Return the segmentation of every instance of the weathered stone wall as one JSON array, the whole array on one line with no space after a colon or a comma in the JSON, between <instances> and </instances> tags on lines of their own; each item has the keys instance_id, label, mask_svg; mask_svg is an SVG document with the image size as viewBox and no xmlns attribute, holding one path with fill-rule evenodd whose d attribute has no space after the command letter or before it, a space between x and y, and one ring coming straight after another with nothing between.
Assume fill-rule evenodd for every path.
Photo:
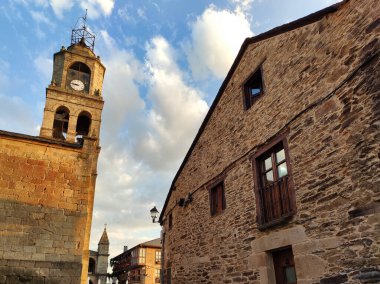
<instances>
[{"instance_id":1,"label":"weathered stone wall","mask_svg":"<svg viewBox=\"0 0 380 284\"><path fill-rule=\"evenodd\" d=\"M378 1L350 0L337 11L316 22L252 44L246 50L188 160L177 179L163 217L165 234L164 245L165 268L172 266L172 283L275 283L269 251L291 245L294 254L298 283L376 283L380 278L379 240L380 236L379 196L380 180L380 125L380 83L379 60L380 6ZM280 133L285 133L289 148L292 179L295 187L297 212L287 223L260 231L256 222L255 187L251 158L267 141ZM263 68L264 94L249 110L243 110L243 83L261 63ZM207 185L220 176L224 176L226 208L222 214L211 217ZM178 198L185 198L189 192L193 194L193 201L185 207L178 207ZM167 219L170 212L173 216L173 228L169 230Z\"/></svg>"},{"instance_id":2,"label":"weathered stone wall","mask_svg":"<svg viewBox=\"0 0 380 284\"><path fill-rule=\"evenodd\" d=\"M89 215L91 216L94 190L93 179L96 169L98 151L96 147L97 140L86 139L83 148L67 143L59 143L45 139L1 132L0 139L0 283L80 283L82 264L82 256L88 248L89 233L87 224Z\"/></svg>"}]
</instances>

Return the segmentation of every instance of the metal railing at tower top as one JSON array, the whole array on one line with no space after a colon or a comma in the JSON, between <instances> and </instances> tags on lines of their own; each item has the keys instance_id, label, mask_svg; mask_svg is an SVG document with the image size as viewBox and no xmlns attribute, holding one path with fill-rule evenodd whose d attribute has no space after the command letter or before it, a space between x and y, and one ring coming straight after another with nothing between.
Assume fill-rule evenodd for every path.
<instances>
[{"instance_id":1,"label":"metal railing at tower top","mask_svg":"<svg viewBox=\"0 0 380 284\"><path fill-rule=\"evenodd\" d=\"M93 51L94 49L95 39L95 35L91 33L88 29L86 25L87 15L87 8L86 11L85 16L79 18L75 26L72 30L71 41L71 45L76 44L80 44L86 47L87 47Z\"/></svg>"},{"instance_id":2,"label":"metal railing at tower top","mask_svg":"<svg viewBox=\"0 0 380 284\"><path fill-rule=\"evenodd\" d=\"M95 35L89 32L85 26L84 26L81 28L72 30L71 40L71 44L79 44L77 43L83 44L87 47L93 51L94 47L95 39Z\"/></svg>"}]
</instances>

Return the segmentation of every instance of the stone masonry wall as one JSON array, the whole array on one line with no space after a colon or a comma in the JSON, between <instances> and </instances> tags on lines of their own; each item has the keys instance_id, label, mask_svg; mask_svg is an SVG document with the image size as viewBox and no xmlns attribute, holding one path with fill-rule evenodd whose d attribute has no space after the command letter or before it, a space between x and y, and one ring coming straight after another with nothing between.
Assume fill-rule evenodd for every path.
<instances>
[{"instance_id":1,"label":"stone masonry wall","mask_svg":"<svg viewBox=\"0 0 380 284\"><path fill-rule=\"evenodd\" d=\"M0 261L0 283L79 283L81 274L83 253L85 249L86 227L89 211L88 207L93 198L93 189L89 186L93 169L93 159L97 154L87 154L94 152L90 140L86 140L83 148L49 142L45 139L32 139L0 133Z\"/></svg>"},{"instance_id":2,"label":"stone masonry wall","mask_svg":"<svg viewBox=\"0 0 380 284\"><path fill-rule=\"evenodd\" d=\"M172 283L274 283L270 251L291 245L294 255L298 283L378 283L380 279L380 218L379 214L380 164L380 83L379 60L380 6L377 0L352 0L346 2L336 13L329 14L319 21L252 44L248 47L178 178L164 214L164 268L171 267ZM285 133L289 148L291 175L295 188L297 212L287 223L260 231L256 222L255 188L251 157L272 138L281 133ZM247 111L243 105L243 83L261 63L265 94ZM221 214L211 217L208 192L206 186L219 177L224 177L226 208ZM193 192L193 201L185 207L179 207L176 202L188 194ZM168 229L168 214L173 215L173 227Z\"/></svg>"}]
</instances>

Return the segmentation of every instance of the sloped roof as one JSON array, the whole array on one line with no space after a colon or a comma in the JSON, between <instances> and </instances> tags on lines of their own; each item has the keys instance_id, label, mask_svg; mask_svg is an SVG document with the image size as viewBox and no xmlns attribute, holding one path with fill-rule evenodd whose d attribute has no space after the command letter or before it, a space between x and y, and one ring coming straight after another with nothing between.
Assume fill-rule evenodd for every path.
<instances>
[{"instance_id":1,"label":"sloped roof","mask_svg":"<svg viewBox=\"0 0 380 284\"><path fill-rule=\"evenodd\" d=\"M132 251L137 248L162 248L161 240L162 239L158 238L142 243L141 243L131 248L112 258L111 257L111 261L117 259L121 258L123 255L127 255L131 253L131 251Z\"/></svg>"},{"instance_id":2,"label":"sloped roof","mask_svg":"<svg viewBox=\"0 0 380 284\"><path fill-rule=\"evenodd\" d=\"M140 247L155 247L160 248L162 247L161 243L161 239L160 238L156 238L158 239L155 239L139 244Z\"/></svg>"},{"instance_id":3,"label":"sloped roof","mask_svg":"<svg viewBox=\"0 0 380 284\"><path fill-rule=\"evenodd\" d=\"M104 230L99 242L99 245L107 245L111 244L109 242L108 236L106 230L106 228L104 228Z\"/></svg>"},{"instance_id":4,"label":"sloped roof","mask_svg":"<svg viewBox=\"0 0 380 284\"><path fill-rule=\"evenodd\" d=\"M313 23L318 21L329 14L338 11L343 4L350 0L344 0L340 2L327 7L323 9L301 18L289 23L277 27L253 37L245 39L231 67L218 92L209 110L198 131L196 136L191 145L173 180L168 194L165 201L164 206L161 212L159 221L162 226L162 219L163 217L176 181L181 173L205 128L212 114L236 69L246 50L249 45L262 41L270 38L293 30Z\"/></svg>"}]
</instances>

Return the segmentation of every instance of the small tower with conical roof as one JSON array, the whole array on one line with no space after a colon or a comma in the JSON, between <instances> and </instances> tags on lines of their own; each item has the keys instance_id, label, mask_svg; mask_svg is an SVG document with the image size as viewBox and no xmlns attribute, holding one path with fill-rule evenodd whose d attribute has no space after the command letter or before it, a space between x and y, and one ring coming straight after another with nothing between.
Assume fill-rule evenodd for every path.
<instances>
[{"instance_id":1,"label":"small tower with conical roof","mask_svg":"<svg viewBox=\"0 0 380 284\"><path fill-rule=\"evenodd\" d=\"M97 273L98 277L99 275L100 284L106 284L107 278L108 259L109 255L109 241L106 229L106 227L105 227L102 235L98 244L98 252Z\"/></svg>"}]
</instances>

